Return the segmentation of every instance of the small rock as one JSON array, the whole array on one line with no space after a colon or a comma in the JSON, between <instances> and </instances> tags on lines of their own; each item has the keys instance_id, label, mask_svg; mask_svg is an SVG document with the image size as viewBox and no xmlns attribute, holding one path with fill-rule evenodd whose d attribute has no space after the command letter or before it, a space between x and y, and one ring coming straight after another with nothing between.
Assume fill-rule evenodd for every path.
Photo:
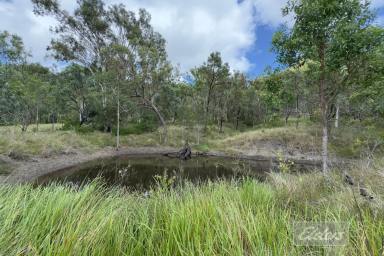
<instances>
[{"instance_id":1,"label":"small rock","mask_svg":"<svg viewBox=\"0 0 384 256\"><path fill-rule=\"evenodd\" d=\"M352 177L347 174L345 174L344 181L348 184L352 186L355 184L355 183Z\"/></svg>"},{"instance_id":2,"label":"small rock","mask_svg":"<svg viewBox=\"0 0 384 256\"><path fill-rule=\"evenodd\" d=\"M360 188L360 195L368 199L372 200L374 197L370 194L366 188Z\"/></svg>"}]
</instances>

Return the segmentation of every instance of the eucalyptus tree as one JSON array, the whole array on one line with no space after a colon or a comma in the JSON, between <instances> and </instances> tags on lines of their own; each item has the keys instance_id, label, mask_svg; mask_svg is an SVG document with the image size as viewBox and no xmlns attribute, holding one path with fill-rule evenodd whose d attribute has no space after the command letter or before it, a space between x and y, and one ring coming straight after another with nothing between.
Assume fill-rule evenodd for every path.
<instances>
[{"instance_id":1,"label":"eucalyptus tree","mask_svg":"<svg viewBox=\"0 0 384 256\"><path fill-rule=\"evenodd\" d=\"M58 24L53 30L59 37L51 41L50 49L54 52L54 56L59 60L77 63L89 69L100 89L103 109L105 130L111 130L111 116L108 108L114 108L116 101L108 100L109 96L120 97L118 86L129 87L132 98L136 98L139 105L151 109L157 116L161 124L166 132L166 122L157 105L156 100L162 87L168 83L172 69L167 58L165 47L165 41L159 33L155 32L150 24L151 18L148 12L140 10L138 15L126 9L124 5L112 5L107 8L102 0L77 0L78 6L73 15L62 9L57 0L33 0L36 15L50 15L56 18ZM117 69L119 82L114 83L106 78L116 71L111 69Z\"/></svg>"},{"instance_id":2,"label":"eucalyptus tree","mask_svg":"<svg viewBox=\"0 0 384 256\"><path fill-rule=\"evenodd\" d=\"M381 42L364 60L356 64L360 64L358 70L355 74L353 82L353 85L345 96L349 97L349 104L354 116L358 115L373 116L382 118L384 115L384 101L382 100L384 96L384 28L380 27L370 27L371 37L366 37L365 40L371 40L374 38L382 38Z\"/></svg>"},{"instance_id":3,"label":"eucalyptus tree","mask_svg":"<svg viewBox=\"0 0 384 256\"><path fill-rule=\"evenodd\" d=\"M290 0L284 11L285 15L290 13L295 16L294 23L292 29L282 29L275 34L273 40L274 49L278 55L278 59L281 63L289 65L299 65L308 60L313 60L318 64L316 73L317 77L323 134L322 139L322 153L323 171L328 172L328 115L329 107L331 103L346 84L350 74L354 73L353 61L361 55L366 53L370 47L366 45L363 39L369 25L372 19L372 14L369 9L369 3L358 0ZM343 78L338 85L330 83L330 77L332 73L339 73Z\"/></svg>"},{"instance_id":4,"label":"eucalyptus tree","mask_svg":"<svg viewBox=\"0 0 384 256\"><path fill-rule=\"evenodd\" d=\"M98 79L108 68L102 53L104 49L110 45L112 33L110 26L108 13L102 0L77 0L78 5L73 14L69 13L60 6L59 1L55 0L32 0L35 14L53 16L57 21L57 25L51 30L58 36L52 40L48 48L56 59L61 61L77 63L87 68L95 76L95 81L100 89L103 116L104 130L107 131L111 129L110 122L107 109L110 104L108 100L108 96L110 92L108 86Z\"/></svg>"},{"instance_id":5,"label":"eucalyptus tree","mask_svg":"<svg viewBox=\"0 0 384 256\"><path fill-rule=\"evenodd\" d=\"M209 120L210 112L214 113L215 109L217 106L215 100L220 99L223 95L225 89L221 88L228 82L229 76L229 66L227 63L223 63L220 52L215 52L210 54L206 63L201 66L196 68L191 71L196 84L197 90L200 91L201 95L204 99L204 110L205 128L207 125Z\"/></svg>"},{"instance_id":6,"label":"eucalyptus tree","mask_svg":"<svg viewBox=\"0 0 384 256\"><path fill-rule=\"evenodd\" d=\"M150 23L151 17L149 13L143 9L140 9L137 15L133 12L126 9L124 5L115 5L110 8L109 15L112 26L116 33L113 42L115 53L119 52L117 58L120 66L116 68L121 71L119 76L126 90L139 106L149 109L155 113L159 120L164 132L164 140L167 136L167 127L165 119L158 106L157 101L163 88L171 83L172 68L168 60L165 45L165 41L159 33L155 32Z\"/></svg>"},{"instance_id":7,"label":"eucalyptus tree","mask_svg":"<svg viewBox=\"0 0 384 256\"><path fill-rule=\"evenodd\" d=\"M33 103L33 97L34 93L30 90L35 84L29 75L28 71L30 67L27 64L27 57L30 55L25 51L23 41L19 36L11 34L6 31L0 33L0 67L1 71L0 86L1 95L0 102L0 113L2 122L7 122L20 124L22 131L26 131L33 118L33 109L37 105Z\"/></svg>"},{"instance_id":8,"label":"eucalyptus tree","mask_svg":"<svg viewBox=\"0 0 384 256\"><path fill-rule=\"evenodd\" d=\"M44 67L39 64L24 64L22 68L23 69L22 80L22 89L27 102L28 100L35 111L35 117L36 131L40 130L39 129L39 125L41 117L41 110L48 107L47 100L48 95L49 91L49 80L50 72L48 68Z\"/></svg>"},{"instance_id":9,"label":"eucalyptus tree","mask_svg":"<svg viewBox=\"0 0 384 256\"><path fill-rule=\"evenodd\" d=\"M245 111L245 93L247 89L247 85L248 86L246 77L243 73L237 72L236 72L231 76L230 81L230 87L228 91L228 97L227 101L228 113L230 115L230 119L232 119L234 123L236 131L238 129L240 120L242 115Z\"/></svg>"},{"instance_id":10,"label":"eucalyptus tree","mask_svg":"<svg viewBox=\"0 0 384 256\"><path fill-rule=\"evenodd\" d=\"M26 54L24 49L24 45L21 38L19 36L11 34L6 31L0 32L0 96L0 123L6 123L10 122L14 119L12 117L17 103L16 99L16 95L12 92L11 87L10 81L15 71L16 66L26 60Z\"/></svg>"},{"instance_id":11,"label":"eucalyptus tree","mask_svg":"<svg viewBox=\"0 0 384 256\"><path fill-rule=\"evenodd\" d=\"M274 119L280 115L280 112L284 111L285 105L285 100L284 98L285 94L284 81L283 76L281 71L277 70L267 69L265 76L258 79L257 84L257 89L259 93L259 96L265 106L265 111L268 118Z\"/></svg>"},{"instance_id":12,"label":"eucalyptus tree","mask_svg":"<svg viewBox=\"0 0 384 256\"><path fill-rule=\"evenodd\" d=\"M282 87L279 93L279 95L282 101L283 109L285 119L285 123L287 125L288 119L291 115L295 114L296 118L296 126L297 128L299 123L299 119L301 116L301 102L303 98L305 91L303 88L303 78L304 80L303 71L303 67L296 67L298 68L293 68L286 70L281 73L282 79Z\"/></svg>"},{"instance_id":13,"label":"eucalyptus tree","mask_svg":"<svg viewBox=\"0 0 384 256\"><path fill-rule=\"evenodd\" d=\"M62 107L69 110L73 110L77 115L79 124L80 126L87 122L89 117L91 101L95 99L92 97L93 89L94 91L91 74L88 69L84 67L77 64L72 64L68 66L56 76L59 82L56 86L57 91L61 96L64 101L66 106Z\"/></svg>"}]
</instances>

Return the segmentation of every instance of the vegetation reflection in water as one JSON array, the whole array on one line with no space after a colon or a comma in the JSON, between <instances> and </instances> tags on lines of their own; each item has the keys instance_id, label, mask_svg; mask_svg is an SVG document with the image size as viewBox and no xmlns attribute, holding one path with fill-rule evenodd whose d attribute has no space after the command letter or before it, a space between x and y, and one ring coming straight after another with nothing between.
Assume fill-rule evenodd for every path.
<instances>
[{"instance_id":1,"label":"vegetation reflection in water","mask_svg":"<svg viewBox=\"0 0 384 256\"><path fill-rule=\"evenodd\" d=\"M236 159L217 157L196 157L187 161L161 156L127 156L123 157L99 160L91 162L45 176L39 181L42 183L48 183L54 181L72 183L78 185L90 182L100 176L108 185L120 185L136 189L142 188L147 189L156 183L162 180L167 179L174 184L179 184L186 180L196 183L200 183L209 180L213 181L218 180L225 180L238 179L247 176L263 179L266 172L271 169L271 162L266 160L264 161L248 161Z\"/></svg>"}]
</instances>

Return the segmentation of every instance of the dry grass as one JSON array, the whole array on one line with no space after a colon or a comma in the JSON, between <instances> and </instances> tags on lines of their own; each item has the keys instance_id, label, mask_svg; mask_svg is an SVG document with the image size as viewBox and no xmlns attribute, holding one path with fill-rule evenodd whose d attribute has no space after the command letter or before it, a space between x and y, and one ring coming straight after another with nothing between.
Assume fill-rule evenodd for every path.
<instances>
[{"instance_id":1,"label":"dry grass","mask_svg":"<svg viewBox=\"0 0 384 256\"><path fill-rule=\"evenodd\" d=\"M296 130L295 126L291 126L272 128L262 128L255 130L246 132L239 134L213 142L214 146L218 148L225 148L227 151L255 153L265 153L269 152L269 154L279 152L283 152L287 154L316 154L319 150L320 140L321 136L318 132L318 127L313 125L300 126Z\"/></svg>"},{"instance_id":2,"label":"dry grass","mask_svg":"<svg viewBox=\"0 0 384 256\"><path fill-rule=\"evenodd\" d=\"M11 152L16 152L19 154L24 154L48 156L53 154L57 154L68 151L79 150L87 152L91 152L106 147L115 145L115 137L112 135L96 131L85 133L79 133L72 130L66 131L60 130L58 125L56 130L52 132L51 125L40 125L38 133L34 129L30 129L26 132L21 132L20 127L10 126L6 126L0 127L0 154L8 154ZM126 147L151 146L163 146L182 147L187 140L191 145L198 147L197 142L197 129L189 127L175 126L168 126L168 134L166 142L163 141L161 128L154 132L137 135L131 135L121 136L121 146ZM236 133L236 132L226 127L223 133L219 133L216 127L211 126L205 134L201 128L200 135L200 144L206 145L217 139L221 139Z\"/></svg>"},{"instance_id":3,"label":"dry grass","mask_svg":"<svg viewBox=\"0 0 384 256\"><path fill-rule=\"evenodd\" d=\"M268 128L259 127L245 132L240 132L226 126L221 134L216 126L209 126L207 130L191 126L169 125L166 139L164 143L163 133L161 128L154 132L137 135L131 135L121 136L121 146L126 147L149 146L153 147L160 146L182 147L187 140L194 150L205 151L222 151L228 153L237 153L253 155L276 155L281 153L286 156L297 157L319 157L321 138L320 126L305 121L296 129L294 122L282 127ZM52 130L50 125L40 125L39 133L31 129L23 134L18 127L0 127L0 154L7 154L13 150L21 154L44 155L49 155L72 150L79 150L90 152L109 146L115 146L115 139L113 135L96 131L87 133L79 133L74 131ZM352 157L362 156L364 158L377 141L383 140L384 129L375 128L369 129L364 129L358 124L348 126L346 125L332 132L329 145L331 156ZM375 153L380 151L378 147Z\"/></svg>"},{"instance_id":4,"label":"dry grass","mask_svg":"<svg viewBox=\"0 0 384 256\"><path fill-rule=\"evenodd\" d=\"M30 129L26 132L21 132L19 128L14 126L0 127L0 154L8 154L11 152L16 152L19 154L46 155L75 150L93 151L103 147L113 145L113 137L109 134L105 134L98 132L94 132L86 134L80 134L73 131L66 131L58 130L52 131L50 125L40 125L38 133Z\"/></svg>"}]
</instances>

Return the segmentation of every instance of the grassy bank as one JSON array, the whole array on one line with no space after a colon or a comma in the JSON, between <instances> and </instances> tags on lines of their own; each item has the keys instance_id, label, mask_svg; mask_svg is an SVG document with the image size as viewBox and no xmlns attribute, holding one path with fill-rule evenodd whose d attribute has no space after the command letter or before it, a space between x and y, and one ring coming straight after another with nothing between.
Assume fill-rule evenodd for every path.
<instances>
[{"instance_id":1,"label":"grassy bank","mask_svg":"<svg viewBox=\"0 0 384 256\"><path fill-rule=\"evenodd\" d=\"M297 129L293 119L287 126L273 127L266 127L260 126L241 131L237 131L230 127L224 127L223 132L219 132L217 126L209 126L206 131L201 128L178 125L169 125L166 143L161 138L161 129L150 133L122 135L120 141L122 147L129 147L148 146L152 147L163 146L182 147L186 140L191 144L194 150L205 151L213 150L229 153L240 153L254 155L273 155L280 152L285 155L298 156L316 156L320 155L321 131L319 126L307 120L302 121ZM19 127L11 126L0 126L0 154L8 154L12 152L19 154L49 156L78 150L86 152L92 152L107 147L115 147L115 135L97 131L83 132L78 132L74 130L61 130L59 125L57 130L52 131L51 125L40 125L38 133L31 129L22 133ZM352 158L365 157L372 153L382 153L384 137L384 126L376 123L368 123L351 122L336 129L332 129L329 146L331 155Z\"/></svg>"},{"instance_id":2,"label":"grassy bank","mask_svg":"<svg viewBox=\"0 0 384 256\"><path fill-rule=\"evenodd\" d=\"M78 191L69 187L52 185L48 187L33 188L29 186L0 186L0 255L163 255L295 255L310 254L321 255L325 249L318 247L303 247L293 246L291 221L346 221L349 226L349 243L338 251L344 255L378 255L382 253L382 236L384 232L383 206L379 195L383 195L384 189L381 185L384 180L383 173L371 173L369 184L376 196L374 201L369 202L362 198L357 198L363 220L360 219L351 189L343 184L338 174L331 174L332 182L326 181L321 174L314 174L297 176L288 174L271 176L268 183L261 184L256 181L210 183L202 186L187 185L182 188L174 189L158 188L152 191L149 198L144 198L140 193L128 193L118 188L110 189L104 188L99 181Z\"/></svg>"}]
</instances>

